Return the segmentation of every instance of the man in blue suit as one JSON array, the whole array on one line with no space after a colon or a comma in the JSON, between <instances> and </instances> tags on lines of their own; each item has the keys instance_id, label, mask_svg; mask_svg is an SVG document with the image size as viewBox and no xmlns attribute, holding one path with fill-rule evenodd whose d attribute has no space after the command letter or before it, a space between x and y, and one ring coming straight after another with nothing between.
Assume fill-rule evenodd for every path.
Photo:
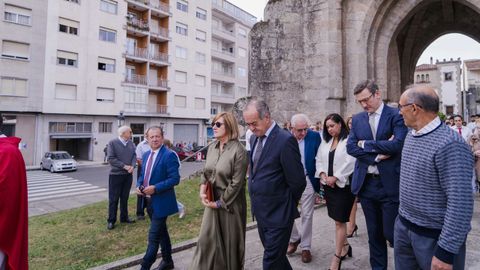
<instances>
[{"instance_id":1,"label":"man in blue suit","mask_svg":"<svg viewBox=\"0 0 480 270\"><path fill-rule=\"evenodd\" d=\"M312 259L311 251L312 230L313 220L313 216L315 200L315 192L320 192L320 183L318 178L315 178L316 166L316 155L321 142L320 134L310 129L310 119L304 114L294 114L291 119L292 133L297 140L301 156L301 160L304 170L306 182L306 187L301 198L301 229L299 234L295 223L293 227L289 245L287 250L287 254L293 254L296 250L299 243L302 250L302 263L310 263Z\"/></svg>"},{"instance_id":2,"label":"man in blue suit","mask_svg":"<svg viewBox=\"0 0 480 270\"><path fill-rule=\"evenodd\" d=\"M141 174L137 181L137 194L149 197L151 197L151 205L153 214L148 239L148 245L147 250L142 262L141 270L148 270L155 261L159 246L161 247L162 261L159 266L159 270L173 269L174 265L171 253L171 244L166 222L168 216L178 212L174 186L178 184L180 180L179 169L179 162L175 153L163 145L163 131L161 127L153 126L148 129L146 133L151 150L145 153L142 160L145 161Z\"/></svg>"},{"instance_id":3,"label":"man in blue suit","mask_svg":"<svg viewBox=\"0 0 480 270\"><path fill-rule=\"evenodd\" d=\"M382 100L380 91L374 81L366 80L355 87L354 92L355 98L365 111L353 116L352 127L347 144L347 153L357 158L351 186L353 193L359 197L365 216L369 238L370 262L372 269L387 269L388 261L386 240L393 246L393 231L395 219L398 213L399 197L399 179L401 152L406 135L407 129L402 118L397 109L385 105Z\"/></svg>"},{"instance_id":4,"label":"man in blue suit","mask_svg":"<svg viewBox=\"0 0 480 270\"><path fill-rule=\"evenodd\" d=\"M252 212L257 219L259 235L264 247L263 270L288 270L292 269L286 255L289 240L294 220L299 216L297 205L306 185L305 174L301 161L298 144L295 138L288 132L282 129L272 120L268 106L264 101L252 98L243 111L243 118L253 134L250 140L251 146L250 173L248 181L248 187L251 200Z\"/></svg>"}]
</instances>

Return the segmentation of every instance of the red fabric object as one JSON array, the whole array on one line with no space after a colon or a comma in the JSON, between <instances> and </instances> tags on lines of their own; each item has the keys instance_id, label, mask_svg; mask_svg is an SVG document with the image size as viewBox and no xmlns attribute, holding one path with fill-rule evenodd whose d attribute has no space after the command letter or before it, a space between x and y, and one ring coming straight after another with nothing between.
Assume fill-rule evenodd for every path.
<instances>
[{"instance_id":1,"label":"red fabric object","mask_svg":"<svg viewBox=\"0 0 480 270\"><path fill-rule=\"evenodd\" d=\"M17 147L21 138L11 137L0 138L0 250L6 255L6 270L28 270L28 210L26 170L24 161L21 153Z\"/></svg>"},{"instance_id":2,"label":"red fabric object","mask_svg":"<svg viewBox=\"0 0 480 270\"><path fill-rule=\"evenodd\" d=\"M458 131L461 136L462 134L462 129L460 128L458 128Z\"/></svg>"}]
</instances>

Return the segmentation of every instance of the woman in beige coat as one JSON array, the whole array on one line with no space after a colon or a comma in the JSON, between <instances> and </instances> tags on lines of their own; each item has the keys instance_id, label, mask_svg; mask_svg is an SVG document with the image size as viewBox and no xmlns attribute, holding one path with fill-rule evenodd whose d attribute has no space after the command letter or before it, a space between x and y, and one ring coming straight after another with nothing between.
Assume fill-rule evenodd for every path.
<instances>
[{"instance_id":1,"label":"woman in beige coat","mask_svg":"<svg viewBox=\"0 0 480 270\"><path fill-rule=\"evenodd\" d=\"M200 199L205 209L196 250L189 269L194 270L241 270L244 266L246 220L246 208L245 179L248 162L247 152L238 139L239 134L237 121L231 113L219 113L213 120L212 127L217 141L209 147L205 166L200 187ZM209 201L206 194L206 181L212 183L214 199Z\"/></svg>"}]
</instances>

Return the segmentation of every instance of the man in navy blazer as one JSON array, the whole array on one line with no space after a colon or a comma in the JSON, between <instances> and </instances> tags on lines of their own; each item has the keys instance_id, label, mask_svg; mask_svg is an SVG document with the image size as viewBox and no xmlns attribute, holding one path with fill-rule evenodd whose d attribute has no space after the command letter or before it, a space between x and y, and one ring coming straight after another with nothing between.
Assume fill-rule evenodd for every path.
<instances>
[{"instance_id":1,"label":"man in navy blazer","mask_svg":"<svg viewBox=\"0 0 480 270\"><path fill-rule=\"evenodd\" d=\"M402 117L396 108L390 107L384 104L381 98L381 93L373 80L367 80L358 84L354 90L355 99L362 107L364 111L353 116L352 127L347 144L347 153L357 158L351 186L352 192L359 197L365 217L369 239L370 261L372 269L387 269L388 261L386 239L393 246L393 231L395 219L398 213L399 197L399 180L401 153L407 130Z\"/></svg>"},{"instance_id":2,"label":"man in navy blazer","mask_svg":"<svg viewBox=\"0 0 480 270\"><path fill-rule=\"evenodd\" d=\"M148 245L147 250L142 262L141 270L148 270L156 259L159 246L161 247L162 261L159 266L159 270L173 269L174 265L171 253L171 244L166 222L168 216L178 212L178 210L174 188L180 181L179 168L179 162L175 153L163 145L163 131L161 127L156 126L152 126L146 132L151 150L146 152L143 157L144 165L142 169L141 174L137 181L137 194L151 197L151 205L153 214L148 239Z\"/></svg>"},{"instance_id":3,"label":"man in navy blazer","mask_svg":"<svg viewBox=\"0 0 480 270\"><path fill-rule=\"evenodd\" d=\"M302 250L302 263L310 263L312 259L311 251L312 230L313 220L313 216L315 201L315 192L320 192L320 183L318 178L315 178L316 166L316 155L321 142L320 134L310 129L310 119L304 114L294 114L291 119L291 130L298 143L299 148L306 181L306 187L301 197L301 227L300 234L295 223L293 227L289 245L287 250L287 254L293 254L296 250L299 243Z\"/></svg>"},{"instance_id":4,"label":"man in navy blazer","mask_svg":"<svg viewBox=\"0 0 480 270\"><path fill-rule=\"evenodd\" d=\"M251 200L252 212L257 219L259 235L264 247L263 270L288 270L292 269L286 254L294 219L299 216L297 208L298 203L306 184L305 173L302 165L297 141L290 133L282 129L272 120L268 106L264 101L252 98L243 111L244 120L253 133L250 141L252 148L250 158L250 173L248 181L248 187Z\"/></svg>"}]
</instances>

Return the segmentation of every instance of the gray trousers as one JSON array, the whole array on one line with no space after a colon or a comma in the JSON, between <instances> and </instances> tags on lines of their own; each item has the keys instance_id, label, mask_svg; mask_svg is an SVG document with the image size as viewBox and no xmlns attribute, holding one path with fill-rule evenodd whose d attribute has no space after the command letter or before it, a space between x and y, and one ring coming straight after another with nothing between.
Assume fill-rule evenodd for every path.
<instances>
[{"instance_id":1,"label":"gray trousers","mask_svg":"<svg viewBox=\"0 0 480 270\"><path fill-rule=\"evenodd\" d=\"M301 239L300 247L304 250L311 250L312 232L313 219L315 196L315 192L309 178L307 175L306 180L307 185L305 189L300 200L301 206L301 217L298 219L301 219L301 226L300 235L296 225L298 224L294 223L290 239L290 242L295 242Z\"/></svg>"},{"instance_id":2,"label":"gray trousers","mask_svg":"<svg viewBox=\"0 0 480 270\"><path fill-rule=\"evenodd\" d=\"M413 270L418 269L427 270L431 270L431 262L434 255L434 249L437 243L436 239L420 235L408 229L397 216L395 223L394 232L394 247L395 269L400 270ZM465 263L466 246L464 242L457 255L454 256L453 270L463 270Z\"/></svg>"}]
</instances>

